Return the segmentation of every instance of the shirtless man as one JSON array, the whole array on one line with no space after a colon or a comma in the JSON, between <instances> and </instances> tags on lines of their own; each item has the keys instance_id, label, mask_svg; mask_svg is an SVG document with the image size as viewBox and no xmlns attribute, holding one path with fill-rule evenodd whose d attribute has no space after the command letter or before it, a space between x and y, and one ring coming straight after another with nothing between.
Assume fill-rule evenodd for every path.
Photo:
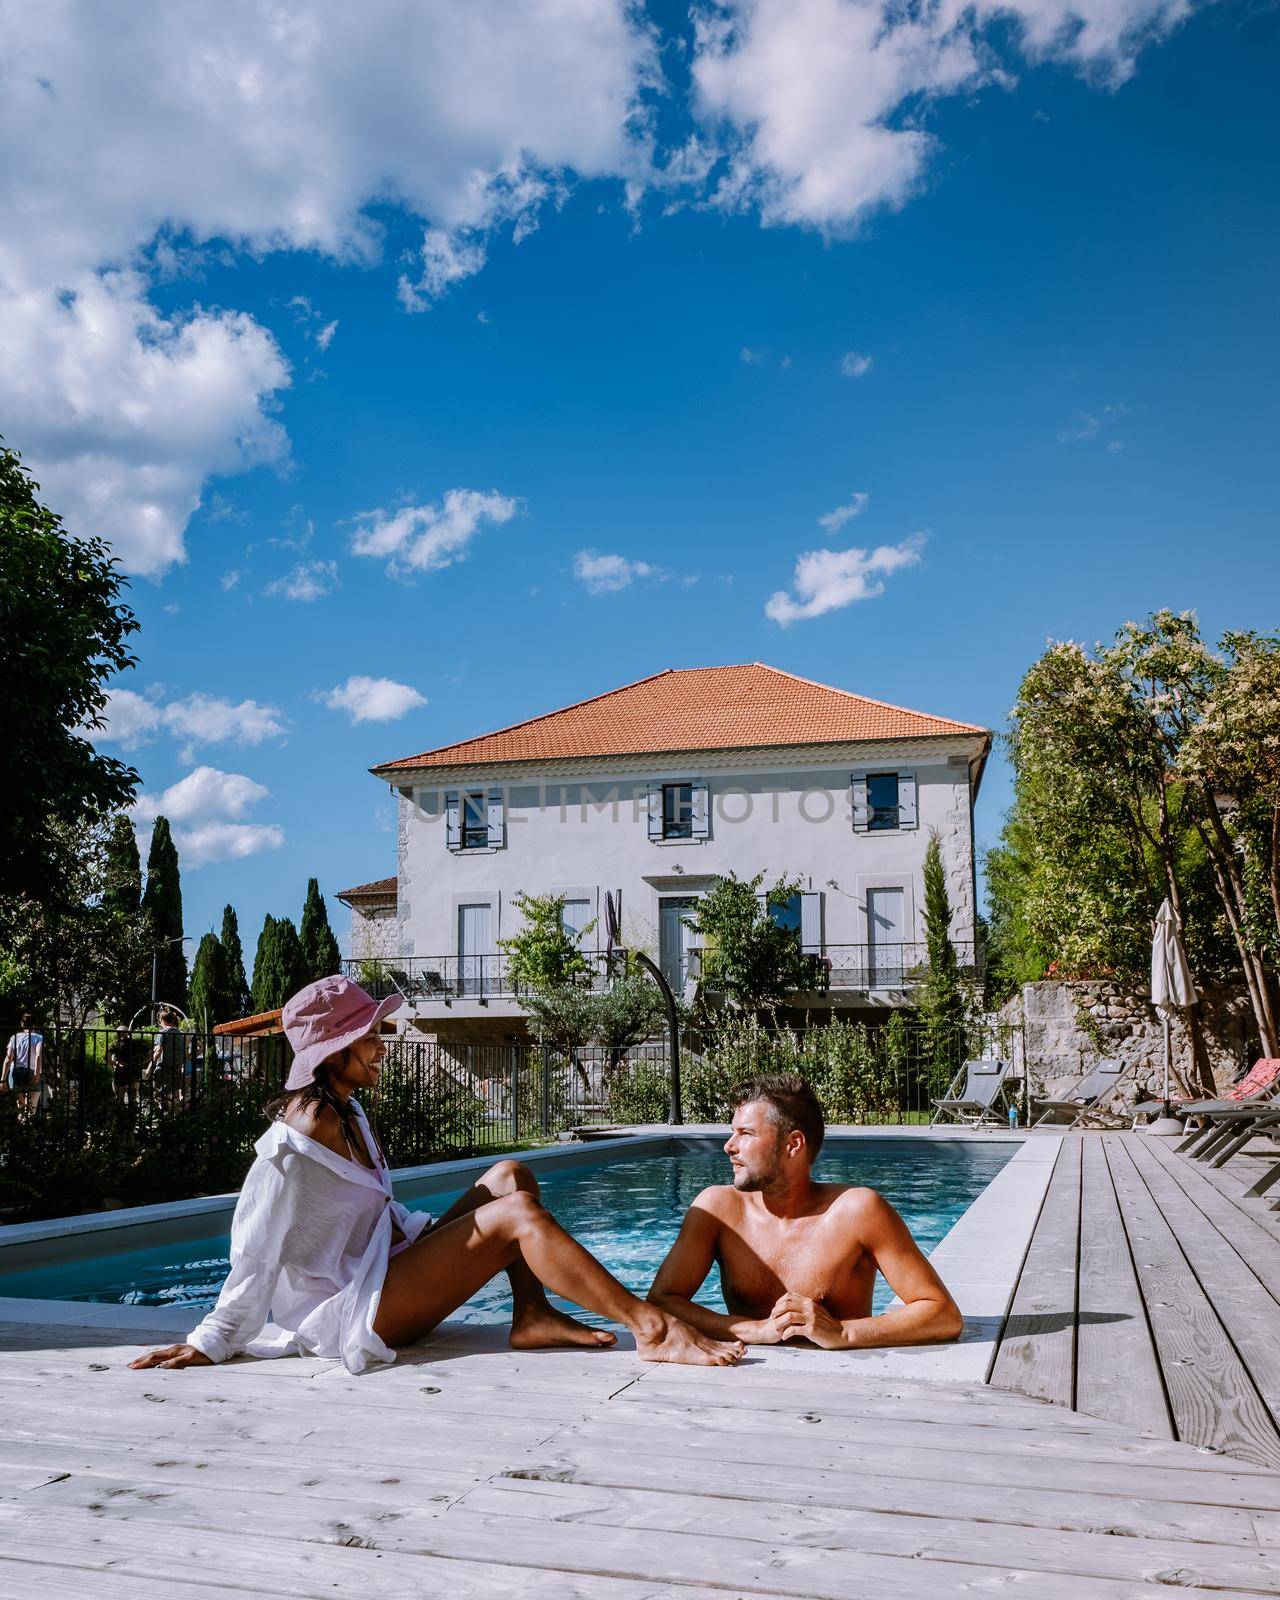
<instances>
[{"instance_id":1,"label":"shirtless man","mask_svg":"<svg viewBox=\"0 0 1280 1600\"><path fill-rule=\"evenodd\" d=\"M799 1076L786 1074L749 1080L735 1091L731 1136L724 1147L732 1165L733 1185L708 1187L695 1199L650 1291L649 1300L707 1334L748 1344L775 1344L799 1338L831 1350L950 1341L959 1337L964 1323L957 1306L892 1205L873 1189L813 1181L810 1171L824 1138L824 1119L815 1094ZM693 1298L715 1262L719 1265L727 1316L696 1304ZM878 1270L903 1303L873 1317L872 1298Z\"/></svg>"}]
</instances>

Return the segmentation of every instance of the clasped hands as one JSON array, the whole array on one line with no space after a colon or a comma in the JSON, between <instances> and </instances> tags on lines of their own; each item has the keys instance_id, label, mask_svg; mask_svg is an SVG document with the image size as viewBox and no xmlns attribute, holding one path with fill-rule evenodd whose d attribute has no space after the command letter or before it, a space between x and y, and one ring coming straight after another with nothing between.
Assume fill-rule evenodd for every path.
<instances>
[{"instance_id":1,"label":"clasped hands","mask_svg":"<svg viewBox=\"0 0 1280 1600\"><path fill-rule=\"evenodd\" d=\"M766 1317L740 1325L736 1333L747 1344L776 1344L791 1338L802 1337L823 1348L832 1349L847 1348L848 1338L844 1324L829 1312L821 1302L797 1294L787 1293L778 1299Z\"/></svg>"}]
</instances>

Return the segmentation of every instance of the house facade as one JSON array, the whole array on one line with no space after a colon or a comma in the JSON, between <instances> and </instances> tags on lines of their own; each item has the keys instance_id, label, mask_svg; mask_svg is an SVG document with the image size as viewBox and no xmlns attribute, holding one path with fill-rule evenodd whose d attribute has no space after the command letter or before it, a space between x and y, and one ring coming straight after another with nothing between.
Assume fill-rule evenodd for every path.
<instances>
[{"instance_id":1,"label":"house facade","mask_svg":"<svg viewBox=\"0 0 1280 1600\"><path fill-rule=\"evenodd\" d=\"M800 882L796 894L774 914L794 928L822 980L802 1004L856 1013L909 1004L924 960L922 861L931 831L939 834L953 911L952 936L963 968L977 963L973 807L991 742L987 729L889 705L755 664L669 671L506 729L383 764L372 770L397 796L397 877L342 893L353 912L353 959L367 975L405 991L407 1024L442 1039L506 1039L521 1030L522 1009L509 987L500 942L520 930L519 896L552 893L565 898L565 920L587 952L604 952L610 915L621 943L656 959L676 991L691 994L699 976L697 938L686 922L697 900L720 874Z\"/></svg>"}]
</instances>

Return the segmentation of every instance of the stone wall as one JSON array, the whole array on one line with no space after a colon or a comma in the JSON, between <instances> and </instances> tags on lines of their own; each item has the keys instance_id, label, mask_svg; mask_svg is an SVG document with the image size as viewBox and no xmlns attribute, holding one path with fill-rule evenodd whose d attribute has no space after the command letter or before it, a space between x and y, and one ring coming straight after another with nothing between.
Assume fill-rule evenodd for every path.
<instances>
[{"instance_id":1,"label":"stone wall","mask_svg":"<svg viewBox=\"0 0 1280 1600\"><path fill-rule=\"evenodd\" d=\"M1163 1026L1146 993L1136 992L1113 981L1045 981L1029 984L1001 1012L1003 1020L1024 1025L1031 1093L1055 1097L1064 1096L1100 1057L1119 1058L1131 1067L1108 1110L1121 1119L1127 1106L1162 1092L1164 1052ZM1201 996L1200 1019L1217 1086L1223 1089L1236 1079L1246 1064L1249 1012L1238 996L1210 991ZM1179 1093L1178 1078L1187 1083L1191 1073L1191 1046L1184 1020L1176 1018L1171 1026L1172 1092Z\"/></svg>"}]
</instances>

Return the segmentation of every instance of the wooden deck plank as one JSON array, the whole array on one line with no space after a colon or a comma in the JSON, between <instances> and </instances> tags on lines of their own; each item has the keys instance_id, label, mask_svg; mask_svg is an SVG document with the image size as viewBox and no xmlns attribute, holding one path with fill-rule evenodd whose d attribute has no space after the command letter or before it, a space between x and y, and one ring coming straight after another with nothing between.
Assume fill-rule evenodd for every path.
<instances>
[{"instance_id":1,"label":"wooden deck plank","mask_svg":"<svg viewBox=\"0 0 1280 1600\"><path fill-rule=\"evenodd\" d=\"M1122 1423L1140 1432L1172 1439L1173 1425L1103 1141L1093 1137L1081 1141L1082 1163L1075 1400L1078 1411Z\"/></svg>"},{"instance_id":2,"label":"wooden deck plank","mask_svg":"<svg viewBox=\"0 0 1280 1600\"><path fill-rule=\"evenodd\" d=\"M991 1384L1069 1407L1073 1405L1082 1140L1064 1138L1026 1256L993 1365Z\"/></svg>"},{"instance_id":3,"label":"wooden deck plank","mask_svg":"<svg viewBox=\"0 0 1280 1600\"><path fill-rule=\"evenodd\" d=\"M1103 1135L1130 1239L1136 1268L1161 1363L1178 1436L1185 1441L1217 1449L1270 1468L1280 1468L1280 1444L1271 1415L1257 1395L1247 1371L1224 1334L1222 1324L1178 1244L1177 1238L1148 1190L1121 1136Z\"/></svg>"},{"instance_id":4,"label":"wooden deck plank","mask_svg":"<svg viewBox=\"0 0 1280 1600\"><path fill-rule=\"evenodd\" d=\"M1191 1202L1208 1218L1247 1264L1276 1300L1280 1303L1280 1240L1263 1226L1259 1217L1252 1214L1248 1203L1234 1204L1202 1166L1168 1148L1164 1139L1150 1139L1149 1144L1152 1153ZM1229 1172L1227 1181L1235 1181L1236 1175Z\"/></svg>"},{"instance_id":5,"label":"wooden deck plank","mask_svg":"<svg viewBox=\"0 0 1280 1600\"><path fill-rule=\"evenodd\" d=\"M110 1500L97 1512L37 1512L0 1505L0 1528L9 1547L19 1538L43 1558L141 1573L146 1577L214 1570L228 1580L244 1572L256 1586L273 1575L295 1595L331 1594L336 1590L398 1600L406 1593L436 1592L495 1600L519 1594L610 1597L626 1582L632 1595L672 1596L744 1594L797 1596L809 1600L864 1600L868 1592L893 1593L902 1600L936 1600L936 1595L989 1597L994 1583L1028 1586L1039 1600L1167 1600L1168 1580L1112 1579L1013 1566L999 1568L921 1556L902 1557L730 1537L722 1534L666 1532L657 1540L649 1530L452 1511L430 1520L418 1549L319 1544L209 1525L222 1509L212 1497L195 1495L181 1508L150 1502L123 1512ZM1225 1600L1259 1592L1216 1581L1211 1592Z\"/></svg>"},{"instance_id":6,"label":"wooden deck plank","mask_svg":"<svg viewBox=\"0 0 1280 1600\"><path fill-rule=\"evenodd\" d=\"M1148 1187L1179 1240L1181 1247L1274 1421L1280 1414L1280 1342L1276 1341L1280 1323L1280 1306L1252 1269L1203 1210L1193 1204L1146 1144L1134 1144L1130 1151ZM1280 1448L1280 1427L1276 1442Z\"/></svg>"}]
</instances>

